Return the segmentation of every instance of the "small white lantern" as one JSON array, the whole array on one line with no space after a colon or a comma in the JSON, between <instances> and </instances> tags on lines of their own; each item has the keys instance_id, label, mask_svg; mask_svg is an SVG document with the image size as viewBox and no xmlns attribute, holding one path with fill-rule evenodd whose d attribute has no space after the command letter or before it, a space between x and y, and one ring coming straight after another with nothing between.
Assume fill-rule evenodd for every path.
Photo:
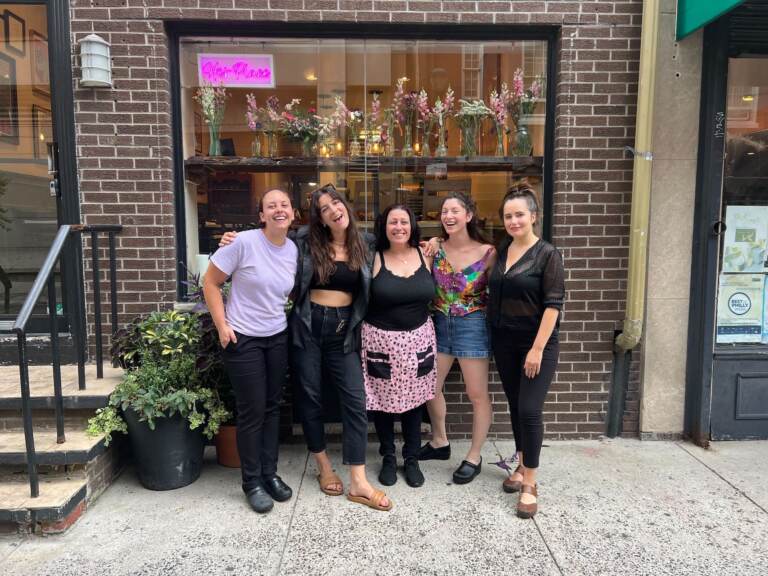
<instances>
[{"instance_id":1,"label":"small white lantern","mask_svg":"<svg viewBox=\"0 0 768 576\"><path fill-rule=\"evenodd\" d=\"M112 87L110 49L110 44L98 35L91 34L79 40L80 48L82 77L80 81L80 86L91 87Z\"/></svg>"}]
</instances>

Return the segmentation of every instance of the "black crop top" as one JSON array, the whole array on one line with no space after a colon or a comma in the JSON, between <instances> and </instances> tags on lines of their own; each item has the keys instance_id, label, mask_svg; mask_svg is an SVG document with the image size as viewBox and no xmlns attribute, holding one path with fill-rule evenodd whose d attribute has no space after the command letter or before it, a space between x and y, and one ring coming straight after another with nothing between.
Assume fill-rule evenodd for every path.
<instances>
[{"instance_id":1,"label":"black crop top","mask_svg":"<svg viewBox=\"0 0 768 576\"><path fill-rule=\"evenodd\" d=\"M360 271L355 271L351 270L346 261L335 261L335 270L330 276L327 283L321 285L316 275L314 275L309 289L318 289L343 292L356 294L358 290L360 279Z\"/></svg>"},{"instance_id":2,"label":"black crop top","mask_svg":"<svg viewBox=\"0 0 768 576\"><path fill-rule=\"evenodd\" d=\"M378 253L381 260L381 268L378 274L372 279L370 300L365 321L378 329L403 331L414 330L422 325L427 321L429 314L429 306L435 296L435 282L420 253L421 264L414 274L408 277L402 277L394 274L386 267L382 254Z\"/></svg>"}]
</instances>

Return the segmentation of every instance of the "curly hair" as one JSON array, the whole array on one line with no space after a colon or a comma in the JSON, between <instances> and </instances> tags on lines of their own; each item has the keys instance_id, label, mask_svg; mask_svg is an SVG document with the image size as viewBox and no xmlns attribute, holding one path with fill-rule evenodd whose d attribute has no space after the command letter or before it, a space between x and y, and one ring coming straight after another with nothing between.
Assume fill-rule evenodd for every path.
<instances>
[{"instance_id":1,"label":"curly hair","mask_svg":"<svg viewBox=\"0 0 768 576\"><path fill-rule=\"evenodd\" d=\"M320 284L326 284L335 271L334 254L331 243L332 238L330 229L323 222L320 212L319 199L327 194L334 200L340 200L346 209L349 220L349 224L346 230L345 245L348 257L347 264L350 270L357 271L366 265L367 249L359 231L352 211L347 201L336 189L331 183L315 190L311 194L309 214L309 246L316 277Z\"/></svg>"}]
</instances>

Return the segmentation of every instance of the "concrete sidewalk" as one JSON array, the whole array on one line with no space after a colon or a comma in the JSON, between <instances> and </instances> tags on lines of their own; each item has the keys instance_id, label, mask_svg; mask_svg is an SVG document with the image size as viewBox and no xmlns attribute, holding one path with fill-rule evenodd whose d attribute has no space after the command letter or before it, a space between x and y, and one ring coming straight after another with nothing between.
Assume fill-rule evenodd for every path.
<instances>
[{"instance_id":1,"label":"concrete sidewalk","mask_svg":"<svg viewBox=\"0 0 768 576\"><path fill-rule=\"evenodd\" d=\"M539 513L533 521L519 520L514 513L516 498L500 491L505 472L490 463L513 453L511 441L489 442L485 448L483 473L469 486L452 485L451 473L462 457L467 444L454 443L454 461L423 463L427 481L422 489L410 489L402 478L387 491L396 504L392 513L378 512L320 492L303 446L282 447L280 473L297 495L264 517L250 512L239 488L239 470L221 468L211 461L195 484L169 493L143 490L130 468L65 535L46 537L0 537L0 575L203 575L312 574L399 575L403 574L666 575L768 575L768 442L717 443L707 451L685 443L617 441L549 442L542 455ZM371 479L377 475L379 458L370 447ZM331 455L340 462L338 448Z\"/></svg>"}]
</instances>

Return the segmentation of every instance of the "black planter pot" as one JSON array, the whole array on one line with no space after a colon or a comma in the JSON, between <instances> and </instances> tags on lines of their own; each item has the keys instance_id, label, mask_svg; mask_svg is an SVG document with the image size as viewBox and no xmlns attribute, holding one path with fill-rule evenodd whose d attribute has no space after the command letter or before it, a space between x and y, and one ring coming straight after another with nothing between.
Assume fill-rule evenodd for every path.
<instances>
[{"instance_id":1,"label":"black planter pot","mask_svg":"<svg viewBox=\"0 0 768 576\"><path fill-rule=\"evenodd\" d=\"M200 476L203 460L204 444L202 426L194 430L189 430L189 421L177 414L169 418L155 418L155 430L151 430L146 422L140 421L137 413L132 409L127 409L124 413L140 483L146 488L152 490L170 490L182 487L192 483Z\"/></svg>"}]
</instances>

